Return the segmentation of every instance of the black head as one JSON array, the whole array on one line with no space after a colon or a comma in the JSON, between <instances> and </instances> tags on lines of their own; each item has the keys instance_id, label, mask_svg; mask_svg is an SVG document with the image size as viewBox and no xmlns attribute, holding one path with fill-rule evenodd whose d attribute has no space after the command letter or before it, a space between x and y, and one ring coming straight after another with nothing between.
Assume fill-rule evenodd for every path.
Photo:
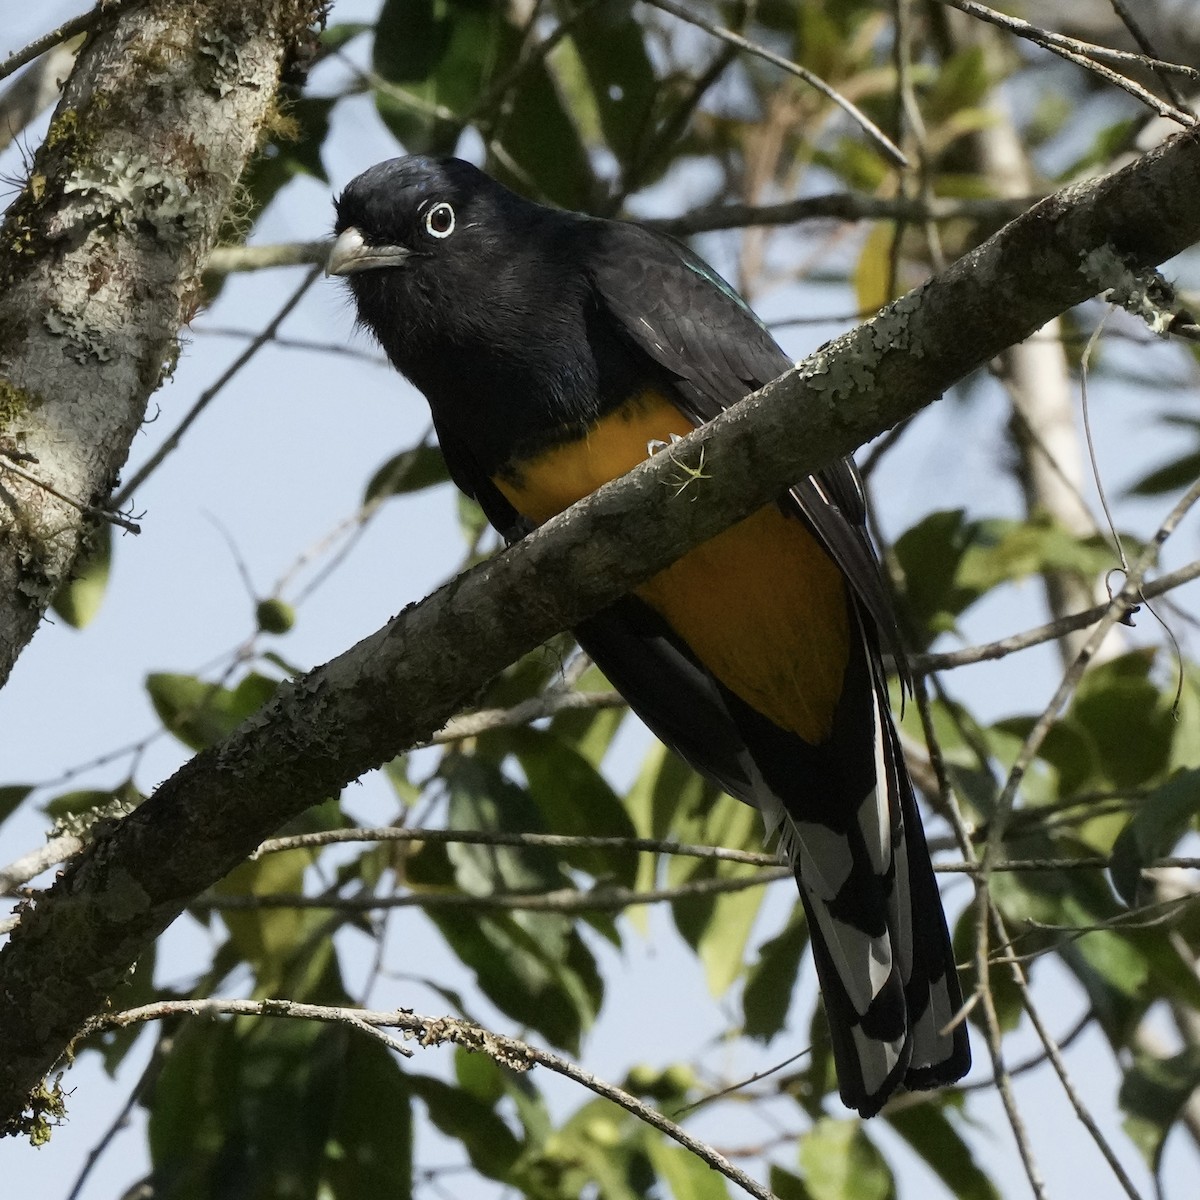
<instances>
[{"instance_id":1,"label":"black head","mask_svg":"<svg viewBox=\"0 0 1200 1200\"><path fill-rule=\"evenodd\" d=\"M482 406L503 397L522 397L521 404L506 404L508 420L547 424L546 410L578 409L595 390L595 370L584 324L589 282L580 260L593 221L521 198L470 164L454 158L413 156L380 163L355 178L336 201L336 239L326 271L346 278L354 294L359 320L373 332L395 366L424 392L442 426L475 433Z\"/></svg>"},{"instance_id":2,"label":"black head","mask_svg":"<svg viewBox=\"0 0 1200 1200\"><path fill-rule=\"evenodd\" d=\"M396 339L421 343L434 333L462 339L464 331L455 329L465 318L505 307L506 280L515 283L537 228L547 220L564 216L522 199L467 162L458 159L413 156L385 161L355 177L336 201L335 241L326 272L347 278L356 298L360 319L371 328L402 370L407 370L406 355Z\"/></svg>"},{"instance_id":3,"label":"black head","mask_svg":"<svg viewBox=\"0 0 1200 1200\"><path fill-rule=\"evenodd\" d=\"M460 159L413 156L380 162L353 179L336 201L335 233L338 239L327 266L330 274L352 276L368 270L407 266L410 257L428 258L453 254L464 241L477 241L480 224L489 225L493 211L523 204L520 199L472 165Z\"/></svg>"}]
</instances>

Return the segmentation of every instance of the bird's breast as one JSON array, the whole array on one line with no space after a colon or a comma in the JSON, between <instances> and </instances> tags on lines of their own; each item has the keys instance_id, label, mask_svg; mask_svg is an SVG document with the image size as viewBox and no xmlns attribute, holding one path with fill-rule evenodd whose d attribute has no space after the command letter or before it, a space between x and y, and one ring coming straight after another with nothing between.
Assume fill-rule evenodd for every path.
<instances>
[{"instance_id":1,"label":"bird's breast","mask_svg":"<svg viewBox=\"0 0 1200 1200\"><path fill-rule=\"evenodd\" d=\"M770 504L696 548L638 588L636 593L660 614L697 657L728 688L779 726L816 745L829 736L849 653L849 616L842 574L801 521ZM539 525L649 457L651 443L667 443L692 431L695 425L662 393L652 389L639 392L593 424L586 432L505 467L493 476L494 483L520 514ZM683 487L703 487L702 475L683 480Z\"/></svg>"},{"instance_id":2,"label":"bird's breast","mask_svg":"<svg viewBox=\"0 0 1200 1200\"><path fill-rule=\"evenodd\" d=\"M492 480L521 515L540 525L601 486L627 472L650 456L652 443L668 443L673 436L684 436L695 427L663 394L650 390L637 393L594 423L580 436L574 436L531 457L505 466Z\"/></svg>"}]
</instances>

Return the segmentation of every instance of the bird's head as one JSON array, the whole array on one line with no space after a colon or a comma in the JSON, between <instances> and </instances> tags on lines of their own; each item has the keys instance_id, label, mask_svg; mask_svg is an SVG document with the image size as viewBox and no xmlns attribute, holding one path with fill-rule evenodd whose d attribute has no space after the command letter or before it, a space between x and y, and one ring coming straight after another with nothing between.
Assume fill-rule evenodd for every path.
<instances>
[{"instance_id":1,"label":"bird's head","mask_svg":"<svg viewBox=\"0 0 1200 1200\"><path fill-rule=\"evenodd\" d=\"M407 373L412 355L431 338L467 341L467 326L493 319L513 303L528 255L529 233L547 211L519 197L462 159L414 155L382 162L354 178L336 200L335 242L327 263L327 273L345 278L353 291L360 320L372 329L398 367Z\"/></svg>"},{"instance_id":2,"label":"bird's head","mask_svg":"<svg viewBox=\"0 0 1200 1200\"><path fill-rule=\"evenodd\" d=\"M352 180L336 201L335 243L327 264L327 274L352 278L365 271L408 269L412 261L447 255L471 228L474 209L490 187L498 187L478 169L459 159L412 156L378 163Z\"/></svg>"}]
</instances>

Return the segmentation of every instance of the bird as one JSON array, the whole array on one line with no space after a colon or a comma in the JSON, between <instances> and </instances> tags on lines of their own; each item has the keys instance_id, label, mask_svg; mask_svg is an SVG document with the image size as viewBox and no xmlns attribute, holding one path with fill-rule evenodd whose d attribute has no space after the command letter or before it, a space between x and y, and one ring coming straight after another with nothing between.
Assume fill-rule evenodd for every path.
<instances>
[{"instance_id":1,"label":"bird","mask_svg":"<svg viewBox=\"0 0 1200 1200\"><path fill-rule=\"evenodd\" d=\"M867 529L865 492L853 460L845 459L796 482L783 496L691 551L573 631L578 642L653 733L704 777L761 812L765 829L793 870L807 919L842 1102L864 1117L875 1115L896 1091L948 1086L969 1070L970 1052L953 952L911 781L891 714L883 649L904 663L891 600ZM791 361L738 292L684 244L638 224L566 211L524 198L463 159L412 155L379 162L354 178L335 200L335 238L326 271L348 283L359 323L376 339L394 367L424 394L451 478L511 543L791 368Z\"/></svg>"}]
</instances>

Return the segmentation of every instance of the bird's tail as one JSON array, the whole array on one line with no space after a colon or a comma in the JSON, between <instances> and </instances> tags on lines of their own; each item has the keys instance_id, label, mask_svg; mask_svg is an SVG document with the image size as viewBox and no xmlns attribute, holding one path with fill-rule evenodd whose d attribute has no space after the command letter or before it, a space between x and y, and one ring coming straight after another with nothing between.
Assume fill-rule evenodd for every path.
<instances>
[{"instance_id":1,"label":"bird's tail","mask_svg":"<svg viewBox=\"0 0 1200 1200\"><path fill-rule=\"evenodd\" d=\"M971 1063L965 1025L953 1022L962 1002L949 935L910 780L887 702L887 685L879 655L860 624L861 638L853 652L831 738L821 747L787 746L783 731L772 731L770 746L751 746L773 796L755 798L779 833L780 847L794 870L807 917L843 1102L864 1116L874 1115L898 1087L929 1088L952 1082L963 1075ZM757 743L764 732L761 727L748 737ZM783 778L782 765L790 761L790 778Z\"/></svg>"}]
</instances>

